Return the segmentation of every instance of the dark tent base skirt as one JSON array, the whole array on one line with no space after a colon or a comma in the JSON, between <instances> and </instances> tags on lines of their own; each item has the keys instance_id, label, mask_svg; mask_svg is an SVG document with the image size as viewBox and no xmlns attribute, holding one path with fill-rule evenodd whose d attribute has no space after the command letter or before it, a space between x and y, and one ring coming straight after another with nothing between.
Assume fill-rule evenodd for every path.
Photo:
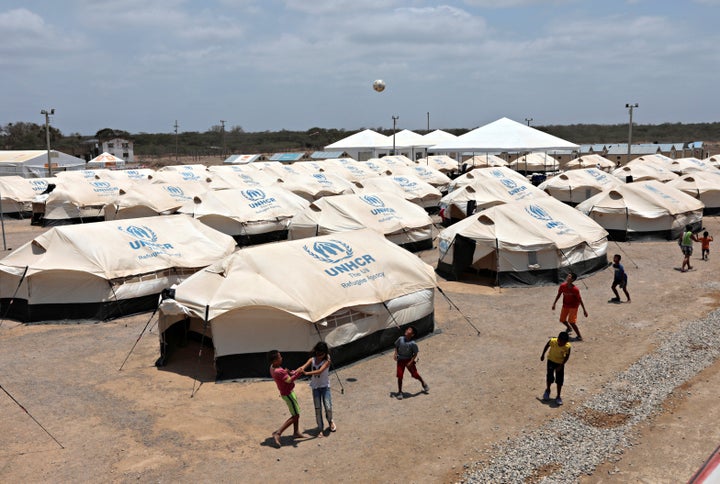
<instances>
[{"instance_id":1,"label":"dark tent base skirt","mask_svg":"<svg viewBox=\"0 0 720 484\"><path fill-rule=\"evenodd\" d=\"M288 229L284 230L281 230L257 234L234 235L233 237L238 247L243 247L267 243L287 240L288 236Z\"/></svg>"},{"instance_id":2,"label":"dark tent base skirt","mask_svg":"<svg viewBox=\"0 0 720 484\"><path fill-rule=\"evenodd\" d=\"M608 266L607 255L590 259L565 267L543 270L521 271L510 271L500 272L485 270L478 271L471 268L459 268L447 263L439 263L436 272L448 280L464 280L469 279L473 276L481 276L498 283L502 287L517 287L537 285L550 285L557 284L563 281L569 272L574 272L580 277L593 273Z\"/></svg>"},{"instance_id":3,"label":"dark tent base skirt","mask_svg":"<svg viewBox=\"0 0 720 484\"><path fill-rule=\"evenodd\" d=\"M429 239L421 240L419 241L406 243L404 244L400 244L400 246L407 250L411 252L416 252L433 249L433 242L431 238Z\"/></svg>"},{"instance_id":4,"label":"dark tent base skirt","mask_svg":"<svg viewBox=\"0 0 720 484\"><path fill-rule=\"evenodd\" d=\"M159 294L153 294L135 298L115 301L88 303L28 304L27 300L17 298L10 304L11 298L0 299L0 312L10 319L26 323L61 320L89 319L98 321L107 320L152 310L157 307Z\"/></svg>"},{"instance_id":5,"label":"dark tent base skirt","mask_svg":"<svg viewBox=\"0 0 720 484\"><path fill-rule=\"evenodd\" d=\"M434 329L434 315L432 313L413 322L379 331L373 333L347 344L332 348L331 353L333 367L340 367L385 350L392 348L397 338L402 335L407 327L411 325L415 326L419 337L432 333ZM220 380L239 378L269 378L269 365L266 352L222 356L215 360L216 378ZM161 356L156 363L157 366L165 366L176 344L182 344L185 322L180 322L172 325L164 334L165 344L161 343ZM283 356L283 367L294 369L306 362L309 357L310 347L305 351L285 351L281 348L277 348ZM194 333L190 333L191 338L200 340L201 336ZM204 341L212 347L210 340L206 335Z\"/></svg>"}]
</instances>

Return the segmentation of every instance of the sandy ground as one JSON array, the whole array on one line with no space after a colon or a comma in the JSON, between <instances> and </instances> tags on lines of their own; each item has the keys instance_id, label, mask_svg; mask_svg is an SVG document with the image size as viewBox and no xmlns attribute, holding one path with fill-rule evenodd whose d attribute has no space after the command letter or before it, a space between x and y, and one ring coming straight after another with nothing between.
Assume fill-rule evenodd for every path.
<instances>
[{"instance_id":1,"label":"sandy ground","mask_svg":"<svg viewBox=\"0 0 720 484\"><path fill-rule=\"evenodd\" d=\"M61 445L57 443L4 393L0 393L0 476L4 482L222 482L275 480L361 482L451 482L460 478L465 464L487 458L494 444L536 428L601 391L602 385L654 348L685 321L701 317L719 305L720 291L715 283L720 259L716 251L706 263L693 256L694 272L679 273L681 256L675 242L610 243L609 253L622 253L630 279L631 304L608 304L612 274L608 269L578 282L590 314L578 322L586 341L574 343L563 393L565 406L556 408L537 401L544 388L544 364L538 360L544 343L562 329L550 307L557 287L499 288L478 284L438 281L460 311L436 294L436 333L421 340L419 369L432 388L424 395L416 381L407 379L404 390L412 395L400 402L390 395L396 388L391 351L340 369L331 384L338 431L326 437L293 441L287 432L281 449L273 448L271 434L288 415L272 381L214 382L211 350L204 350L199 360L197 344L192 344L160 370L153 365L159 354L156 324L139 341L122 371L118 369L150 318L149 313L102 323L75 322L24 325L5 320L0 327L0 383ZM582 482L685 482L720 442L720 408L716 405L720 376L719 362L676 391L666 403L665 410L640 428L637 443L617 462L606 462ZM7 246L16 247L42 230L25 221L6 221ZM301 429L314 436L313 402L306 382L299 382L296 389L302 406ZM710 233L720 234L720 220L707 218L705 224ZM423 252L422 258L434 264L434 252ZM479 336L464 317L480 330Z\"/></svg>"}]
</instances>

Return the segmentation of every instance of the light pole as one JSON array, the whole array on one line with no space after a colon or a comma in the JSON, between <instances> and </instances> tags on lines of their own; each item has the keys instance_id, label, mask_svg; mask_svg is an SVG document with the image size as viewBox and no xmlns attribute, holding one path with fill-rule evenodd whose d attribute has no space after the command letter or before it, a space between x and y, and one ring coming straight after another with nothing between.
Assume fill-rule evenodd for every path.
<instances>
[{"instance_id":1,"label":"light pole","mask_svg":"<svg viewBox=\"0 0 720 484\"><path fill-rule=\"evenodd\" d=\"M393 156L396 154L395 133L396 135L396 123L399 118L399 116L394 115L393 117L392 115L393 123L393 147L392 154Z\"/></svg>"},{"instance_id":2,"label":"light pole","mask_svg":"<svg viewBox=\"0 0 720 484\"><path fill-rule=\"evenodd\" d=\"M220 120L221 125L222 141L222 154L224 158L226 152L225 133L225 120Z\"/></svg>"},{"instance_id":3,"label":"light pole","mask_svg":"<svg viewBox=\"0 0 720 484\"><path fill-rule=\"evenodd\" d=\"M525 120L527 124L527 126L530 126L530 124L533 120L533 118L525 118Z\"/></svg>"},{"instance_id":4,"label":"light pole","mask_svg":"<svg viewBox=\"0 0 720 484\"><path fill-rule=\"evenodd\" d=\"M52 177L51 149L50 146L49 123L49 116L54 114L55 111L53 107L50 111L44 110L46 109L41 110L41 114L45 115L45 120L46 142L47 149L48 171L48 176Z\"/></svg>"},{"instance_id":5,"label":"light pole","mask_svg":"<svg viewBox=\"0 0 720 484\"><path fill-rule=\"evenodd\" d=\"M626 163L630 161L631 153L631 147L632 139L633 109L639 107L639 103L628 103L624 106L629 110L629 124L628 139L627 156Z\"/></svg>"},{"instance_id":6,"label":"light pole","mask_svg":"<svg viewBox=\"0 0 720 484\"><path fill-rule=\"evenodd\" d=\"M428 134L430 131L430 112L427 112L427 128Z\"/></svg>"},{"instance_id":7,"label":"light pole","mask_svg":"<svg viewBox=\"0 0 720 484\"><path fill-rule=\"evenodd\" d=\"M178 162L178 123L176 119L175 121L174 127L175 139L175 157L176 165Z\"/></svg>"}]
</instances>

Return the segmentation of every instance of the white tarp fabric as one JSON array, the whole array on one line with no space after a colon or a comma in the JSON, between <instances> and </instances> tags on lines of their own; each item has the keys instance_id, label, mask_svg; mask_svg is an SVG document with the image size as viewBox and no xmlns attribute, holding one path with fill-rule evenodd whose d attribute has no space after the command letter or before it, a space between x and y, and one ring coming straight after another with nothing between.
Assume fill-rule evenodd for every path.
<instances>
[{"instance_id":1,"label":"white tarp fabric","mask_svg":"<svg viewBox=\"0 0 720 484\"><path fill-rule=\"evenodd\" d=\"M96 180L100 180L107 176L107 174L111 171L102 167L97 169L87 169L71 171L66 171L55 174L55 177L59 179L76 180L74 179Z\"/></svg>"},{"instance_id":2,"label":"white tarp fabric","mask_svg":"<svg viewBox=\"0 0 720 484\"><path fill-rule=\"evenodd\" d=\"M433 143L424 138L424 136L410 130L404 129L392 135L387 136L389 144L380 147L383 148L393 148L393 138L395 142L395 148L423 148L431 146Z\"/></svg>"},{"instance_id":3,"label":"white tarp fabric","mask_svg":"<svg viewBox=\"0 0 720 484\"><path fill-rule=\"evenodd\" d=\"M698 159L693 157L681 158L673 160L668 167L671 171L679 175L683 175L699 171L706 172L720 173L720 171L710 163Z\"/></svg>"},{"instance_id":4,"label":"white tarp fabric","mask_svg":"<svg viewBox=\"0 0 720 484\"><path fill-rule=\"evenodd\" d=\"M487 168L481 168L469 171L451 181L448 186L448 191L451 192L460 188L466 185L473 184L486 179L489 175L496 179L509 178L524 184L528 184L528 179L516 171L506 167L489 167Z\"/></svg>"},{"instance_id":5,"label":"white tarp fabric","mask_svg":"<svg viewBox=\"0 0 720 484\"><path fill-rule=\"evenodd\" d=\"M673 159L667 156L657 153L652 154L643 155L633 159L629 161L626 165L646 164L664 168L669 169L673 161Z\"/></svg>"},{"instance_id":6,"label":"white tarp fabric","mask_svg":"<svg viewBox=\"0 0 720 484\"><path fill-rule=\"evenodd\" d=\"M116 198L103 208L105 220L112 220L138 218L172 214L176 212L185 202L170 194L165 185L145 183L137 183L126 189L120 189Z\"/></svg>"},{"instance_id":7,"label":"white tarp fabric","mask_svg":"<svg viewBox=\"0 0 720 484\"><path fill-rule=\"evenodd\" d=\"M413 164L412 166L404 167L390 168L384 175L405 175L410 174L431 185L442 192L447 192L449 184L451 183L450 177L438 170L422 164Z\"/></svg>"},{"instance_id":8,"label":"white tarp fabric","mask_svg":"<svg viewBox=\"0 0 720 484\"><path fill-rule=\"evenodd\" d=\"M538 188L544 191L555 198L563 202L577 204L609 188L615 188L623 183L617 177L593 167L591 168L569 170L561 174L551 178L540 184Z\"/></svg>"},{"instance_id":9,"label":"white tarp fabric","mask_svg":"<svg viewBox=\"0 0 720 484\"><path fill-rule=\"evenodd\" d=\"M610 160L598 154L587 154L569 161L563 166L567 170L581 169L588 168L596 168L605 172L609 172L616 168L616 164Z\"/></svg>"},{"instance_id":10,"label":"white tarp fabric","mask_svg":"<svg viewBox=\"0 0 720 484\"><path fill-rule=\"evenodd\" d=\"M604 266L607 248L607 232L595 222L573 208L550 197L539 200L523 200L495 206L473 215L443 230L439 236L439 266L453 266L455 252L453 248L457 237L461 236L474 242L471 258L467 261L472 268L497 273L531 273L535 271L555 271L559 268L581 265L590 260L595 260Z\"/></svg>"},{"instance_id":11,"label":"white tarp fabric","mask_svg":"<svg viewBox=\"0 0 720 484\"><path fill-rule=\"evenodd\" d=\"M338 176L350 182L360 181L378 176L368 166L359 162L351 161L353 162L328 162L324 172Z\"/></svg>"},{"instance_id":12,"label":"white tarp fabric","mask_svg":"<svg viewBox=\"0 0 720 484\"><path fill-rule=\"evenodd\" d=\"M532 152L520 156L508 164L508 167L515 170L523 172L548 172L557 171L559 168L559 162L551 156L545 153Z\"/></svg>"},{"instance_id":13,"label":"white tarp fabric","mask_svg":"<svg viewBox=\"0 0 720 484\"><path fill-rule=\"evenodd\" d=\"M203 194L194 196L192 201L185 203L178 211L192 216L211 227L228 235L237 236L254 235L281 230L286 230L290 220L308 206L310 202L276 185L261 189L257 188L208 191Z\"/></svg>"},{"instance_id":14,"label":"white tarp fabric","mask_svg":"<svg viewBox=\"0 0 720 484\"><path fill-rule=\"evenodd\" d=\"M487 153L486 154L473 156L462 162L466 165L471 169L474 168L495 167L508 166L508 162L496 155Z\"/></svg>"},{"instance_id":15,"label":"white tarp fabric","mask_svg":"<svg viewBox=\"0 0 720 484\"><path fill-rule=\"evenodd\" d=\"M175 200L183 204L193 200L194 197L205 193L211 189L210 184L203 181L198 182L188 181L185 182L179 181L172 183L151 183L163 190Z\"/></svg>"},{"instance_id":16,"label":"white tarp fabric","mask_svg":"<svg viewBox=\"0 0 720 484\"><path fill-rule=\"evenodd\" d=\"M12 296L27 303L10 306L19 320L32 321L89 317L100 319L150 309L157 304L157 296L163 289L181 281L191 273L231 254L235 246L233 239L185 216L143 218L141 221L111 222L55 227L22 246L0 261L0 299L6 301Z\"/></svg>"},{"instance_id":17,"label":"white tarp fabric","mask_svg":"<svg viewBox=\"0 0 720 484\"><path fill-rule=\"evenodd\" d=\"M388 176L382 176L370 178L354 183L356 193L391 193L400 195L407 200L424 208L437 207L442 197L441 191L429 184L410 172L400 175L393 174Z\"/></svg>"},{"instance_id":18,"label":"white tarp fabric","mask_svg":"<svg viewBox=\"0 0 720 484\"><path fill-rule=\"evenodd\" d=\"M411 253L389 242L372 230L356 230L322 237L257 246L238 251L229 257L197 273L176 288L175 299L192 316L204 319L207 306L209 322L234 310L254 308L261 310L274 309L297 317L307 322L315 323L343 308L380 303L437 286L433 269ZM216 349L223 339L218 337L217 328L212 327L213 337ZM160 333L168 327L161 309ZM274 330L257 325L254 330L261 332Z\"/></svg>"},{"instance_id":19,"label":"white tarp fabric","mask_svg":"<svg viewBox=\"0 0 720 484\"><path fill-rule=\"evenodd\" d=\"M676 179L677 175L659 164L648 162L632 162L624 166L613 170L611 173L622 181L628 181L628 177L632 177L632 181L636 182L641 181L656 180L661 182L665 182Z\"/></svg>"},{"instance_id":20,"label":"white tarp fabric","mask_svg":"<svg viewBox=\"0 0 720 484\"><path fill-rule=\"evenodd\" d=\"M230 165L228 166L212 166L208 168L211 173L212 183L210 184L213 189L218 185L224 184L228 188L242 188L253 187L260 188L272 185L278 181L278 177L270 171L263 171L248 165Z\"/></svg>"},{"instance_id":21,"label":"white tarp fabric","mask_svg":"<svg viewBox=\"0 0 720 484\"><path fill-rule=\"evenodd\" d=\"M369 129L367 129L325 146L325 150L340 150L344 151L348 149L361 149L365 148L370 149L380 148L384 146L392 145L392 140L386 136Z\"/></svg>"},{"instance_id":22,"label":"white tarp fabric","mask_svg":"<svg viewBox=\"0 0 720 484\"><path fill-rule=\"evenodd\" d=\"M48 164L48 154L47 150L0 150L0 174L5 175L16 175L26 177L43 177L50 176ZM50 157L53 175L68 170L82 170L85 166L85 160L55 150L51 150Z\"/></svg>"},{"instance_id":23,"label":"white tarp fabric","mask_svg":"<svg viewBox=\"0 0 720 484\"><path fill-rule=\"evenodd\" d=\"M705 214L712 213L716 213L720 211L720 173L701 171L695 171L668 182L667 185L699 200L705 205Z\"/></svg>"},{"instance_id":24,"label":"white tarp fabric","mask_svg":"<svg viewBox=\"0 0 720 484\"><path fill-rule=\"evenodd\" d=\"M172 172L185 173L189 172L201 177L207 174L207 166L200 164L189 164L187 165L168 165L161 168L157 170L159 173L168 171Z\"/></svg>"},{"instance_id":25,"label":"white tarp fabric","mask_svg":"<svg viewBox=\"0 0 720 484\"><path fill-rule=\"evenodd\" d=\"M531 184L526 178L514 171L504 167L484 168L473 170L457 179L463 178L463 184L446 195L440 200L441 215L442 219L457 220L464 219L468 213L468 205L471 201L472 213L500 204L527 199L544 199L550 197L546 193Z\"/></svg>"},{"instance_id":26,"label":"white tarp fabric","mask_svg":"<svg viewBox=\"0 0 720 484\"><path fill-rule=\"evenodd\" d=\"M436 145L442 142L447 141L453 140L457 138L457 136L451 133L438 129L424 135L425 140L430 146L429 151L433 151L432 146Z\"/></svg>"},{"instance_id":27,"label":"white tarp fabric","mask_svg":"<svg viewBox=\"0 0 720 484\"><path fill-rule=\"evenodd\" d=\"M432 241L432 219L422 208L393 193L368 193L360 194L329 196L316 201L292 220L289 230L289 239L293 240L315 236L368 228L387 237L391 241L399 245L412 244L424 241Z\"/></svg>"},{"instance_id":28,"label":"white tarp fabric","mask_svg":"<svg viewBox=\"0 0 720 484\"><path fill-rule=\"evenodd\" d=\"M309 174L303 173L298 175L285 177L278 182L279 186L311 202L325 196L329 196L355 193L356 187L348 181L331 173L318 172L318 173Z\"/></svg>"},{"instance_id":29,"label":"white tarp fabric","mask_svg":"<svg viewBox=\"0 0 720 484\"><path fill-rule=\"evenodd\" d=\"M117 198L120 189L129 190L134 182L128 180L126 181L109 180L92 178L88 179L83 176L60 178L61 182L57 186L45 199L43 219L45 224L65 223L79 220L103 217L103 208Z\"/></svg>"},{"instance_id":30,"label":"white tarp fabric","mask_svg":"<svg viewBox=\"0 0 720 484\"><path fill-rule=\"evenodd\" d=\"M207 171L194 170L190 169L184 170L176 170L164 169L158 171L147 178L152 183L179 184L189 184L193 183L198 184L203 184L207 187L209 187L212 180L212 174Z\"/></svg>"},{"instance_id":31,"label":"white tarp fabric","mask_svg":"<svg viewBox=\"0 0 720 484\"><path fill-rule=\"evenodd\" d=\"M576 208L596 221L608 231L631 237L635 234L640 235L644 233L661 235L667 238L675 238L687 224L693 225L701 221L704 206L702 202L666 184L651 180L620 185L602 192L579 204Z\"/></svg>"},{"instance_id":32,"label":"white tarp fabric","mask_svg":"<svg viewBox=\"0 0 720 484\"><path fill-rule=\"evenodd\" d=\"M579 149L578 145L506 118L502 118L493 122L475 129L458 137L454 140L445 141L432 146L431 151L464 151L487 152L518 152L557 149Z\"/></svg>"},{"instance_id":33,"label":"white tarp fabric","mask_svg":"<svg viewBox=\"0 0 720 484\"><path fill-rule=\"evenodd\" d=\"M32 209L31 204L35 197L47 189L47 179L27 178L12 175L0 177L0 201L3 214L12 213L27 212Z\"/></svg>"},{"instance_id":34,"label":"white tarp fabric","mask_svg":"<svg viewBox=\"0 0 720 484\"><path fill-rule=\"evenodd\" d=\"M137 169L115 170L111 170L103 174L103 178L115 179L119 180L146 181L155 174L155 170L147 168L139 168Z\"/></svg>"},{"instance_id":35,"label":"white tarp fabric","mask_svg":"<svg viewBox=\"0 0 720 484\"><path fill-rule=\"evenodd\" d=\"M417 165L423 165L441 172L445 174L454 173L458 172L460 168L460 165L457 161L446 155L433 155L426 158L422 158L417 161Z\"/></svg>"}]
</instances>

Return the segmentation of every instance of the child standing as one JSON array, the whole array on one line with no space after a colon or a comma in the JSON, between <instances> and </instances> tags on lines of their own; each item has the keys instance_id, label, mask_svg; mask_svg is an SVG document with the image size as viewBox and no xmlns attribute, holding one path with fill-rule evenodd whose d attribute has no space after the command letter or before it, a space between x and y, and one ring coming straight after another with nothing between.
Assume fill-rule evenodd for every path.
<instances>
[{"instance_id":1,"label":"child standing","mask_svg":"<svg viewBox=\"0 0 720 484\"><path fill-rule=\"evenodd\" d=\"M429 387L418 373L415 362L419 351L418 347L414 339L418 330L413 326L408 326L403 336L399 337L395 343L395 349L394 358L397 362L396 367L396 373L398 385L398 392L396 396L399 401L403 399L402 387L403 377L406 367L413 378L419 380L422 385L423 391L428 393Z\"/></svg>"},{"instance_id":2,"label":"child standing","mask_svg":"<svg viewBox=\"0 0 720 484\"><path fill-rule=\"evenodd\" d=\"M333 417L332 403L329 378L329 369L331 362L328 345L321 341L316 344L311 352L312 356L302 367L303 371L309 364L312 370L303 372L306 375L311 376L310 385L313 395L316 419L318 426L318 437L324 437L324 429L322 411L322 407L324 407L327 420L330 426L330 432L336 432L336 426Z\"/></svg>"},{"instance_id":3,"label":"child standing","mask_svg":"<svg viewBox=\"0 0 720 484\"><path fill-rule=\"evenodd\" d=\"M709 256L710 242L714 240L712 236L709 236L709 231L704 231L703 236L698 240L701 242L702 258L703 260L707 261Z\"/></svg>"},{"instance_id":4,"label":"child standing","mask_svg":"<svg viewBox=\"0 0 720 484\"><path fill-rule=\"evenodd\" d=\"M560 285L555 299L552 306L552 310L555 310L556 304L561 295L563 296L562 307L559 320L567 329L568 333L574 330L577 336L576 341L582 341L583 339L577 326L577 316L578 308L582 307L584 315L587 319L588 315L580 294L579 288L573 284L577 277L576 273L570 272L567 276L565 281Z\"/></svg>"},{"instance_id":5,"label":"child standing","mask_svg":"<svg viewBox=\"0 0 720 484\"><path fill-rule=\"evenodd\" d=\"M280 393L280 395L287 405L291 415L278 430L272 433L273 438L277 447L281 446L280 435L292 424L294 429L293 438L305 438L306 436L299 431L299 422L300 408L294 390L295 385L294 381L303 374L302 368L288 371L287 369L281 367L282 363L282 354L277 350L271 350L268 354L268 359L270 363L270 373L274 380Z\"/></svg>"},{"instance_id":6,"label":"child standing","mask_svg":"<svg viewBox=\"0 0 720 484\"><path fill-rule=\"evenodd\" d=\"M561 392L564 381L564 367L570 356L571 350L571 344L568 342L569 336L567 332L560 332L557 338L551 338L546 344L542 352L540 360L544 360L546 351L549 349L547 364L546 385L546 389L543 395L543 402L550 399L551 386L553 382L557 384L557 395L554 402L558 405L564 404L561 397Z\"/></svg>"},{"instance_id":7,"label":"child standing","mask_svg":"<svg viewBox=\"0 0 720 484\"><path fill-rule=\"evenodd\" d=\"M610 300L617 303L621 302L619 294L616 288L618 285L623 290L628 302L632 302L627 288L627 275L622 264L620 263L621 257L619 254L615 254L613 258L614 277L611 289L616 296Z\"/></svg>"}]
</instances>

